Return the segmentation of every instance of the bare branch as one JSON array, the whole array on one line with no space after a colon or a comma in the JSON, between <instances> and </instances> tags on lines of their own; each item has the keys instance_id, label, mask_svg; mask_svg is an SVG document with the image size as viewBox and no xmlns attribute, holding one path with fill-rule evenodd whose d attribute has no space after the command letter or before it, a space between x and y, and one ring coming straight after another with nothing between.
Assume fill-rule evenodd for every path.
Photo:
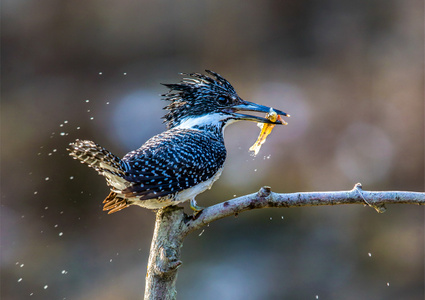
<instances>
[{"instance_id":1,"label":"bare branch","mask_svg":"<svg viewBox=\"0 0 425 300\"><path fill-rule=\"evenodd\" d=\"M178 268L181 264L180 257L181 248L183 244L183 237L181 233L183 224L184 215L182 207L172 206L157 211L156 217L155 228L151 246L150 254L148 264L145 288L145 295L144 299L148 300L159 299L169 300L176 299L176 290L175 286Z\"/></svg>"},{"instance_id":2,"label":"bare branch","mask_svg":"<svg viewBox=\"0 0 425 300\"><path fill-rule=\"evenodd\" d=\"M291 207L312 206L329 205L352 204L361 204L373 207L377 212L381 213L385 211L385 204L408 204L425 205L425 193L417 192L395 191L364 191L360 183L357 183L353 189L348 191L295 193L286 194L272 193L270 187L262 187L259 192L243 196L217 204L213 206L206 208L201 212L192 220L188 221L184 233L186 235L193 231L198 229L207 224L225 217L238 214L245 211L255 209L275 207L283 207L287 208Z\"/></svg>"},{"instance_id":3,"label":"bare branch","mask_svg":"<svg viewBox=\"0 0 425 300\"><path fill-rule=\"evenodd\" d=\"M206 208L193 217L185 214L182 207L171 206L158 210L156 214L156 223L153 237L148 265L145 294L145 300L162 299L176 299L176 290L175 286L178 268L181 264L181 249L185 237L190 233L212 222L228 216L235 215L248 210L272 207L292 207L349 204L361 204L370 206L382 213L386 210L384 204L410 204L425 205L425 193L397 191L385 191L377 192L363 191L361 184L356 184L352 190L336 192L317 192L284 194L272 193L270 187L262 187L259 192L237 198Z\"/></svg>"}]
</instances>

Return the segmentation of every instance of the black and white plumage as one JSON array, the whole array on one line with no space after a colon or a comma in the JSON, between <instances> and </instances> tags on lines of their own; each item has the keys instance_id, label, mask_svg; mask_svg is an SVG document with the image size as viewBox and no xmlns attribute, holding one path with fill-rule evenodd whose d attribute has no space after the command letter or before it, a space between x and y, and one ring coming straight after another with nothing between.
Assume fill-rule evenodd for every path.
<instances>
[{"instance_id":1,"label":"black and white plumage","mask_svg":"<svg viewBox=\"0 0 425 300\"><path fill-rule=\"evenodd\" d=\"M195 196L211 187L221 174L226 157L226 149L224 143L223 133L226 126L236 121L246 120L264 123L274 123L265 118L237 113L242 110L249 111L268 112L271 108L242 100L237 94L229 82L215 72L207 71L212 77L206 76L198 73L184 74L190 77L177 84L165 84L171 91L163 95L170 104L164 108L169 111L164 117L168 130L153 137L138 149L127 154L122 160L107 150L91 141L82 141L78 140L70 144L70 155L93 168L106 178L108 184L111 188L111 192L105 200L104 210L110 210L109 213L115 212L131 205L137 205L151 209L158 209L190 200L192 207L196 209ZM287 115L283 111L275 110L279 115ZM281 124L278 120L275 124Z\"/></svg>"}]
</instances>

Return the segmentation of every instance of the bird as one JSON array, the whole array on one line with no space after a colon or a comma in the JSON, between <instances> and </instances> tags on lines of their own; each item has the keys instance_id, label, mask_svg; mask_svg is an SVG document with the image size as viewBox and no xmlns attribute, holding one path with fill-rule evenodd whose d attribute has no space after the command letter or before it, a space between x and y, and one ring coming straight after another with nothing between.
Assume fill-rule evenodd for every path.
<instances>
[{"instance_id":1,"label":"bird","mask_svg":"<svg viewBox=\"0 0 425 300\"><path fill-rule=\"evenodd\" d=\"M105 178L111 191L104 201L103 210L113 213L135 204L148 209L156 210L188 201L195 212L200 212L203 208L197 205L195 197L210 188L221 175L226 158L226 149L224 141L224 131L227 126L238 121L249 121L268 124L283 124L278 120L274 122L259 116L240 113L246 111L269 113L271 108L241 99L231 84L219 74L210 70L205 70L208 75L197 73L179 73L185 77L177 84L162 84L170 90L161 96L170 103L163 108L168 111L163 117L167 130L149 139L139 149L129 152L122 159L92 141L79 139L69 144L69 155L92 168ZM274 109L278 115L289 116L286 112Z\"/></svg>"}]
</instances>

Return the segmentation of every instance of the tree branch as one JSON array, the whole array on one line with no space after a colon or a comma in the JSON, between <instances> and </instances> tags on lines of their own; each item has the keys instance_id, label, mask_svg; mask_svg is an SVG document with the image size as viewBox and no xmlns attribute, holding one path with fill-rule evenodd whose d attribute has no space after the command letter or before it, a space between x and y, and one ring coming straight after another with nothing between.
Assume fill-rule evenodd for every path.
<instances>
[{"instance_id":1,"label":"tree branch","mask_svg":"<svg viewBox=\"0 0 425 300\"><path fill-rule=\"evenodd\" d=\"M349 204L361 204L370 206L381 213L385 211L385 204L410 204L425 205L425 193L415 192L393 191L371 192L362 190L361 184L356 184L352 190L336 192L317 192L284 194L272 193L270 187L262 187L259 192L226 201L204 209L194 216L187 216L181 207L171 206L156 211L156 221L147 270L145 294L145 300L164 299L176 299L177 292L175 287L178 269L181 264L181 249L185 237L190 233L212 222L228 216L235 215L248 210L272 207L292 207Z\"/></svg>"},{"instance_id":2,"label":"tree branch","mask_svg":"<svg viewBox=\"0 0 425 300\"><path fill-rule=\"evenodd\" d=\"M177 275L177 269L181 264L180 258L181 254L181 249L183 242L182 227L185 225L183 221L185 217L182 208L175 206L171 206L157 211L154 233L151 245L146 278L144 299L149 300L160 299L169 300L176 299L176 290L175 286Z\"/></svg>"},{"instance_id":3,"label":"tree branch","mask_svg":"<svg viewBox=\"0 0 425 300\"><path fill-rule=\"evenodd\" d=\"M329 192L318 192L298 193L282 194L271 192L271 188L266 186L261 188L259 192L243 196L214 205L205 209L196 215L194 219L187 222L186 227L183 233L186 235L193 231L198 229L205 225L225 217L238 214L245 211L255 209L277 207L282 207L286 208L293 207L330 205L351 204L360 204L367 205L374 208L377 212L382 213L386 211L385 204L408 204L425 205L425 193L417 192L395 191L379 191L375 192L369 191L364 191L361 184L357 183L352 190L347 191Z\"/></svg>"}]
</instances>

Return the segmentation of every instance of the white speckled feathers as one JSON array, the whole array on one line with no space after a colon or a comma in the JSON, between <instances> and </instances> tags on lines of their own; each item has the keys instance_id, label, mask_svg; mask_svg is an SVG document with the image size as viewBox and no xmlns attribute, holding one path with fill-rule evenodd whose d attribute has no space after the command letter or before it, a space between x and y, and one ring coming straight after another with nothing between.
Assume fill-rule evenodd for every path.
<instances>
[{"instance_id":1,"label":"white speckled feathers","mask_svg":"<svg viewBox=\"0 0 425 300\"><path fill-rule=\"evenodd\" d=\"M183 74L189 77L176 84L163 84L171 90L162 96L169 104L164 108L168 111L163 118L167 126L167 130L153 137L138 149L128 153L122 160L92 141L77 141L70 144L70 155L93 168L105 177L111 189L109 196L105 199L104 209L111 213L132 205L137 205L152 209L161 208L190 200L192 209L198 210L195 200L196 195L211 187L221 174L226 157L223 133L226 126L240 120L260 122L271 122L264 118L243 114L238 111L245 111L268 112L270 108L243 100L238 95L230 83L220 75L212 71L205 70L210 76L197 73ZM283 115L287 114L279 111Z\"/></svg>"},{"instance_id":2,"label":"white speckled feathers","mask_svg":"<svg viewBox=\"0 0 425 300\"><path fill-rule=\"evenodd\" d=\"M155 136L149 140L140 148L127 154L122 161L129 167L124 178L132 184L121 192L127 197L132 197L136 196L141 200L161 197L179 192L194 186L213 177L223 166L226 156L226 151L222 137L213 134L207 131L203 131L194 129L186 129L174 128Z\"/></svg>"},{"instance_id":3,"label":"white speckled feathers","mask_svg":"<svg viewBox=\"0 0 425 300\"><path fill-rule=\"evenodd\" d=\"M219 128L210 131L186 128L173 128L153 137L138 149L127 154L122 160L94 142L78 140L70 145L70 155L93 168L106 178L108 184L113 192L107 197L105 208L113 212L133 204L148 208L159 208L189 200L209 188L220 175L226 158L226 151L222 134L216 135Z\"/></svg>"},{"instance_id":4,"label":"white speckled feathers","mask_svg":"<svg viewBox=\"0 0 425 300\"><path fill-rule=\"evenodd\" d=\"M99 145L91 141L85 140L77 140L70 144L70 154L74 159L78 159L82 163L86 164L90 167L95 169L98 173L106 178L108 185L116 189L125 189L129 185L124 178L125 172L125 167L121 159Z\"/></svg>"}]
</instances>

